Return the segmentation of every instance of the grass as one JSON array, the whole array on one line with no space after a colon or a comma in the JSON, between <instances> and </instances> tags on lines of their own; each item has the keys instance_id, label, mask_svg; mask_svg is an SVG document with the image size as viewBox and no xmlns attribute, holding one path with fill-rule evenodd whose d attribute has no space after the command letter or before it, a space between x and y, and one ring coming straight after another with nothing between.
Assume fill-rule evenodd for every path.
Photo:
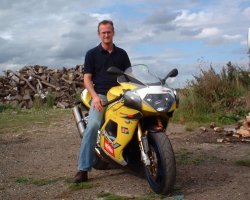
<instances>
[{"instance_id":1,"label":"grass","mask_svg":"<svg viewBox=\"0 0 250 200\"><path fill-rule=\"evenodd\" d=\"M71 191L75 191L83 189L90 189L94 187L95 186L94 184L89 182L77 183L72 183L65 177L52 178L44 179L35 179L29 176L21 176L17 178L16 177L16 182L22 184L32 184L38 186L40 186L49 185L57 182L63 180L68 183L70 183L69 188Z\"/></svg>"},{"instance_id":2,"label":"grass","mask_svg":"<svg viewBox=\"0 0 250 200\"><path fill-rule=\"evenodd\" d=\"M199 158L194 156L194 153L184 148L180 149L177 153L176 151L176 162L180 165L198 165L202 163L203 161L204 163L204 159Z\"/></svg>"},{"instance_id":3,"label":"grass","mask_svg":"<svg viewBox=\"0 0 250 200\"><path fill-rule=\"evenodd\" d=\"M69 189L73 191L75 191L83 189L90 189L94 187L95 185L91 183L87 182L84 182L80 183L74 183L70 184Z\"/></svg>"},{"instance_id":4,"label":"grass","mask_svg":"<svg viewBox=\"0 0 250 200\"><path fill-rule=\"evenodd\" d=\"M104 200L127 200L128 198L129 197L120 196L108 193L101 193L97 195L97 197L102 198Z\"/></svg>"},{"instance_id":5,"label":"grass","mask_svg":"<svg viewBox=\"0 0 250 200\"><path fill-rule=\"evenodd\" d=\"M207 161L212 161L217 159L217 157L215 156L208 155L207 153L199 151L199 149L195 151L190 151L185 148L181 148L180 150L176 152L176 160L177 164L182 165L195 165L197 166L202 164Z\"/></svg>"},{"instance_id":6,"label":"grass","mask_svg":"<svg viewBox=\"0 0 250 200\"><path fill-rule=\"evenodd\" d=\"M243 166L250 167L250 151L248 151L245 156L245 159L243 159L235 161L235 164L238 166Z\"/></svg>"},{"instance_id":7,"label":"grass","mask_svg":"<svg viewBox=\"0 0 250 200\"><path fill-rule=\"evenodd\" d=\"M243 166L250 167L250 159L247 159L243 160L238 160L234 163L239 166Z\"/></svg>"},{"instance_id":8,"label":"grass","mask_svg":"<svg viewBox=\"0 0 250 200\"><path fill-rule=\"evenodd\" d=\"M33 126L42 126L42 127L50 125L53 121L53 123L60 120L61 119L66 116L70 118L71 110L65 109L50 109L46 108L42 109L37 109L23 110L15 108L16 109L11 108L13 109L6 109L1 111L3 112L0 112L0 134L2 134L8 131L10 131L15 132L16 130L25 129L23 130L28 129L32 127Z\"/></svg>"},{"instance_id":9,"label":"grass","mask_svg":"<svg viewBox=\"0 0 250 200\"><path fill-rule=\"evenodd\" d=\"M17 183L22 183L27 184L31 183L33 179L30 177L24 176L20 176L22 177L18 177L16 180Z\"/></svg>"},{"instance_id":10,"label":"grass","mask_svg":"<svg viewBox=\"0 0 250 200\"><path fill-rule=\"evenodd\" d=\"M49 179L35 179L29 176L21 176L17 178L16 177L16 182L20 184L32 184L37 186L41 186L48 185L55 183L59 181L64 180L67 182L65 183L70 183L69 188L70 191L76 191L84 189L91 189L95 187L96 187L96 185L90 182L74 183L72 183L69 179L65 177L61 177ZM127 197L127 196L118 195L105 192L102 192L98 194L97 195L98 198L102 198L104 200L131 200L129 199L138 200L158 200L166 198L166 196L154 193L153 192L149 194L146 196Z\"/></svg>"},{"instance_id":11,"label":"grass","mask_svg":"<svg viewBox=\"0 0 250 200\"><path fill-rule=\"evenodd\" d=\"M117 195L105 192L102 192L97 195L98 198L102 198L104 200L131 200L129 199L138 200L158 200L166 198L166 196L161 195L153 193L150 194L146 196L129 197Z\"/></svg>"}]
</instances>

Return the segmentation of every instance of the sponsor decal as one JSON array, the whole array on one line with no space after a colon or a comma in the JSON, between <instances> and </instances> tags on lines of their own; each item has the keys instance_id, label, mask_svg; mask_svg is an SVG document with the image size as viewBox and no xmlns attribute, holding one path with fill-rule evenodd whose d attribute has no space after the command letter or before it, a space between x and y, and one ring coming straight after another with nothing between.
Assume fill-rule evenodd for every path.
<instances>
[{"instance_id":1,"label":"sponsor decal","mask_svg":"<svg viewBox=\"0 0 250 200\"><path fill-rule=\"evenodd\" d=\"M108 153L114 157L114 148L105 138L104 140L104 148Z\"/></svg>"},{"instance_id":2,"label":"sponsor decal","mask_svg":"<svg viewBox=\"0 0 250 200\"><path fill-rule=\"evenodd\" d=\"M121 146L119 143L115 143L112 145L114 148L115 149Z\"/></svg>"},{"instance_id":3,"label":"sponsor decal","mask_svg":"<svg viewBox=\"0 0 250 200\"><path fill-rule=\"evenodd\" d=\"M128 124L130 124L130 120L129 119L125 119L125 123Z\"/></svg>"},{"instance_id":4,"label":"sponsor decal","mask_svg":"<svg viewBox=\"0 0 250 200\"><path fill-rule=\"evenodd\" d=\"M127 127L121 127L121 132L124 134L129 134L129 131Z\"/></svg>"}]
</instances>

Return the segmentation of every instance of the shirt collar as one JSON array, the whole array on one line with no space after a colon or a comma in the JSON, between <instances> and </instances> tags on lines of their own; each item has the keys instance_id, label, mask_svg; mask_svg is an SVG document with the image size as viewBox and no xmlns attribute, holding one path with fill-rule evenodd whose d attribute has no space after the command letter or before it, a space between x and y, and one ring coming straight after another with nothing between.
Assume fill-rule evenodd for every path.
<instances>
[{"instance_id":1,"label":"shirt collar","mask_svg":"<svg viewBox=\"0 0 250 200\"><path fill-rule=\"evenodd\" d=\"M106 50L102 47L101 42L98 46L99 51L104 52L106 52ZM114 43L113 46L113 51L111 52L115 52L116 51L116 47Z\"/></svg>"}]
</instances>

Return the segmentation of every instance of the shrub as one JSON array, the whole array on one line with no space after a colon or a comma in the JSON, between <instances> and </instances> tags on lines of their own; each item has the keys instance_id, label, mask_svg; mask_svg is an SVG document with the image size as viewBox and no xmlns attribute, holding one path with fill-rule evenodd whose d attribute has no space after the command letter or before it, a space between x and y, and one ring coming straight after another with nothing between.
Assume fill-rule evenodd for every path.
<instances>
[{"instance_id":1,"label":"shrub","mask_svg":"<svg viewBox=\"0 0 250 200\"><path fill-rule=\"evenodd\" d=\"M56 97L55 96L53 93L48 93L46 97L46 103L47 107L52 108L55 104Z\"/></svg>"},{"instance_id":2,"label":"shrub","mask_svg":"<svg viewBox=\"0 0 250 200\"><path fill-rule=\"evenodd\" d=\"M20 110L20 108L12 105L10 104L0 104L0 113L5 111L8 110L12 110L16 111Z\"/></svg>"},{"instance_id":3,"label":"shrub","mask_svg":"<svg viewBox=\"0 0 250 200\"><path fill-rule=\"evenodd\" d=\"M207 120L219 121L228 123L239 120L239 116L245 115L250 109L250 72L242 69L242 68L232 65L230 61L225 67L223 67L220 73L216 73L212 66L207 70L200 69L202 70L198 76L194 76L194 80L190 81L187 86L184 90L180 103L179 111L177 112L179 117L182 116L186 122L191 120L203 122Z\"/></svg>"}]
</instances>

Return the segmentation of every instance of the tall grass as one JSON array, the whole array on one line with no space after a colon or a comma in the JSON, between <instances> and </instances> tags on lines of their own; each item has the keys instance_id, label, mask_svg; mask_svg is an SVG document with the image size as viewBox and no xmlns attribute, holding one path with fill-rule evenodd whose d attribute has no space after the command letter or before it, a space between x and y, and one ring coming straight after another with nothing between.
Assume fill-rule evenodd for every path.
<instances>
[{"instance_id":1,"label":"tall grass","mask_svg":"<svg viewBox=\"0 0 250 200\"><path fill-rule=\"evenodd\" d=\"M233 65L230 61L225 67L223 67L220 73L216 73L216 72L212 66L207 70L201 69L199 76L194 76L193 80L189 81L187 87L183 91L181 95L179 108L175 115L175 119L185 122L196 121L196 122L207 123L213 121L221 124L234 122L238 120L250 111L250 72L242 69L242 68Z\"/></svg>"}]
</instances>

